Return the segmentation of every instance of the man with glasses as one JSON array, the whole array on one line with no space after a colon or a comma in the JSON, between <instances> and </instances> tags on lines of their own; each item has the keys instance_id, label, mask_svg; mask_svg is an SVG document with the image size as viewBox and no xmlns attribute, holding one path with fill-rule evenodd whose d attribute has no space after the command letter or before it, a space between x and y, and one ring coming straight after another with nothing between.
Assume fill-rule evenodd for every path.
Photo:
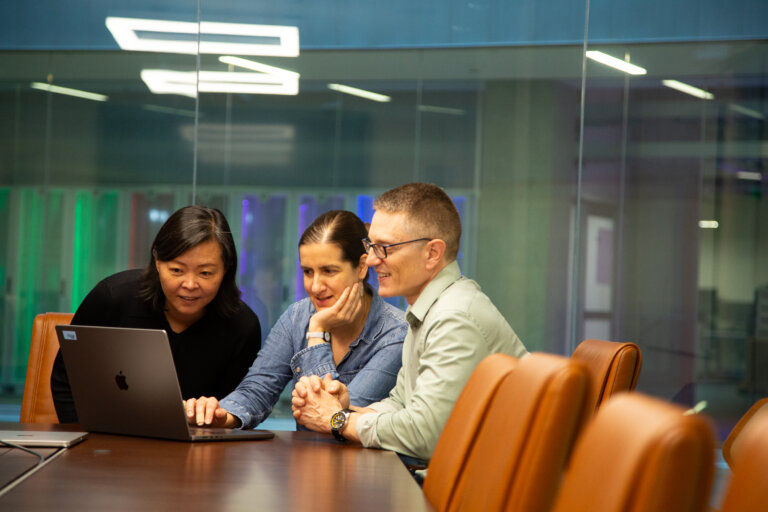
<instances>
[{"instance_id":1,"label":"man with glasses","mask_svg":"<svg viewBox=\"0 0 768 512\"><path fill-rule=\"evenodd\" d=\"M429 460L445 423L464 385L477 364L488 355L499 351L519 358L527 353L523 344L503 317L475 282L462 276L456 260L461 232L460 217L450 197L439 187L424 183L410 183L385 192L374 203L375 211L367 238L362 241L368 254L366 263L377 271L380 295L385 297L404 296L409 304L405 314L409 327L403 346L402 367L388 398L364 408L349 407L349 399L343 384L327 378L302 378L295 388L292 397L294 415L298 422L316 431L331 433L338 439L360 442L365 446L395 450L409 463Z\"/></svg>"}]
</instances>

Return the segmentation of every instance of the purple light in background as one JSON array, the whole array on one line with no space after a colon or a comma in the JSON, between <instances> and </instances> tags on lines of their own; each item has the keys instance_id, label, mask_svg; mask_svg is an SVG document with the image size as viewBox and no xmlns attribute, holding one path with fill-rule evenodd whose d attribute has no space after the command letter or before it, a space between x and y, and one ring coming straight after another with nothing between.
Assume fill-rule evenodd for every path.
<instances>
[{"instance_id":1,"label":"purple light in background","mask_svg":"<svg viewBox=\"0 0 768 512\"><path fill-rule=\"evenodd\" d=\"M242 202L241 217L241 233L240 256L239 268L238 272L242 277L246 272L246 265L247 261L246 254L246 243L248 235L248 229L249 221L248 223L249 209L249 200L244 198Z\"/></svg>"},{"instance_id":2,"label":"purple light in background","mask_svg":"<svg viewBox=\"0 0 768 512\"><path fill-rule=\"evenodd\" d=\"M367 195L359 195L357 198L357 214L360 219L365 223L369 224L371 222L373 213L373 196Z\"/></svg>"},{"instance_id":3,"label":"purple light in background","mask_svg":"<svg viewBox=\"0 0 768 512\"><path fill-rule=\"evenodd\" d=\"M299 259L297 257L296 266L296 278L295 301L302 299L302 290L304 289L303 282L303 274L301 270ZM300 236L304 229L308 226L307 215L309 211L309 205L303 202L299 206L299 217L298 221L299 235Z\"/></svg>"}]
</instances>

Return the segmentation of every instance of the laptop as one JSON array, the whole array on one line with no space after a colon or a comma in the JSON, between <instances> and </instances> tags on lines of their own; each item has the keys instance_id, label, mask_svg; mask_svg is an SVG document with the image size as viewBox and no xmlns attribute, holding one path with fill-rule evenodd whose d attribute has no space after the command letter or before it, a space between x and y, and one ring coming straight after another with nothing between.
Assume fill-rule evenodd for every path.
<instances>
[{"instance_id":1,"label":"laptop","mask_svg":"<svg viewBox=\"0 0 768 512\"><path fill-rule=\"evenodd\" d=\"M82 441L88 436L87 432L40 431L32 430L0 430L0 443L10 443L27 447L70 447Z\"/></svg>"},{"instance_id":2,"label":"laptop","mask_svg":"<svg viewBox=\"0 0 768 512\"><path fill-rule=\"evenodd\" d=\"M56 329L80 425L87 431L160 438L184 441L219 441L273 438L275 433L263 430L237 430L221 428L201 428L188 425L184 406L167 335L164 330L86 326L57 325Z\"/></svg>"}]
</instances>

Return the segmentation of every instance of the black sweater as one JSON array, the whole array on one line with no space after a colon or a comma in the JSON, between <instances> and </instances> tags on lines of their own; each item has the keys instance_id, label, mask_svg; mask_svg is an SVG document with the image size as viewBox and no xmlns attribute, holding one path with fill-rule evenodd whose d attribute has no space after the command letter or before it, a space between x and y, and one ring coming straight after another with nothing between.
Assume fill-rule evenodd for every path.
<instances>
[{"instance_id":1,"label":"black sweater","mask_svg":"<svg viewBox=\"0 0 768 512\"><path fill-rule=\"evenodd\" d=\"M256 315L245 303L234 317L223 318L209 311L198 321L180 333L174 333L163 313L152 310L149 304L139 297L141 270L128 270L113 275L103 280L94 287L79 306L72 321L72 325L87 325L157 329L164 329L168 334L171 349L182 394L185 399L206 396L222 398L235 389L255 359L261 344L260 324ZM51 379L51 388L57 414L61 423L77 423L77 416L63 359L59 351L54 363Z\"/></svg>"}]
</instances>

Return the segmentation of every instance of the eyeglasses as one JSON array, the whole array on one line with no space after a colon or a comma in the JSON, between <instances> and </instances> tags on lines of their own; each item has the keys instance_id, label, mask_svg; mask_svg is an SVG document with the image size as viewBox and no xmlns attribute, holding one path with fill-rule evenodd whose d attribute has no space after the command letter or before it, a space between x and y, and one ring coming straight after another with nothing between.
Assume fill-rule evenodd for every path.
<instances>
[{"instance_id":1,"label":"eyeglasses","mask_svg":"<svg viewBox=\"0 0 768 512\"><path fill-rule=\"evenodd\" d=\"M368 238L364 238L362 241L366 253L369 253L371 249L373 249L374 255L380 259L386 259L388 255L387 250L388 248L402 245L420 241L429 241L433 239L429 238L420 238L393 244L380 244L372 243Z\"/></svg>"}]
</instances>

